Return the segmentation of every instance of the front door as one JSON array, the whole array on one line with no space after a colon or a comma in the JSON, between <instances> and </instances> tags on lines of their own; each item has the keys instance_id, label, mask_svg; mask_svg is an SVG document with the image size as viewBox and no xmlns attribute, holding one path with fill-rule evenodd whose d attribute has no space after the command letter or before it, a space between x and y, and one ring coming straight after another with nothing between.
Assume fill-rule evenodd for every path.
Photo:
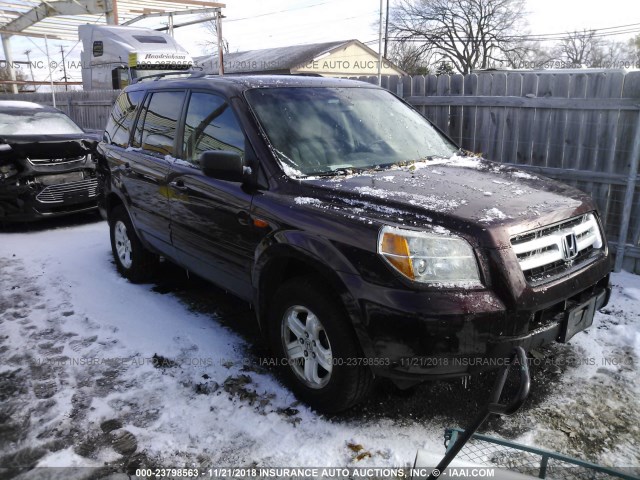
<instances>
[{"instance_id":1,"label":"front door","mask_svg":"<svg viewBox=\"0 0 640 480\"><path fill-rule=\"evenodd\" d=\"M203 92L192 92L189 98L182 140L180 160L174 163L168 179L170 194L172 240L182 264L191 270L218 285L247 300L252 297L251 272L254 251L259 241L249 215L253 195L240 184L211 178L202 173L199 163L199 155L206 150L224 150L238 152L244 157L246 139L232 109L222 96Z\"/></svg>"}]
</instances>

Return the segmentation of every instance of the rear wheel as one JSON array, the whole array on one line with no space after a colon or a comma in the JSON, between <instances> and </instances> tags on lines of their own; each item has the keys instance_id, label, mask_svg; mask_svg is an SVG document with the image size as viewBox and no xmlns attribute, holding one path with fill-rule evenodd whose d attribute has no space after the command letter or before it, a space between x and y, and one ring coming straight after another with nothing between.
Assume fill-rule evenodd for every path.
<instances>
[{"instance_id":1,"label":"rear wheel","mask_svg":"<svg viewBox=\"0 0 640 480\"><path fill-rule=\"evenodd\" d=\"M269 325L271 345L281 365L281 369L296 396L317 410L329 413L344 410L360 402L369 391L373 382L373 375L363 361L355 334L341 305L336 299L337 295L312 279L304 277L288 281L276 292L272 305Z\"/></svg>"},{"instance_id":2,"label":"rear wheel","mask_svg":"<svg viewBox=\"0 0 640 480\"><path fill-rule=\"evenodd\" d=\"M109 214L110 236L113 256L118 270L124 277L135 283L139 283L149 280L153 275L157 266L158 260L158 256L145 249L136 233L126 210L123 206L119 205L114 208Z\"/></svg>"}]
</instances>

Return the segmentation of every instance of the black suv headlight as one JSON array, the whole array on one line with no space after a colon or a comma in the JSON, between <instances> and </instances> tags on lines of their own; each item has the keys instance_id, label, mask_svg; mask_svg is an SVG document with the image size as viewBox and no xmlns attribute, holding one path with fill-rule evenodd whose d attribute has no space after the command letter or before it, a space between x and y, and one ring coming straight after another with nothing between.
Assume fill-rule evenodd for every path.
<instances>
[{"instance_id":1,"label":"black suv headlight","mask_svg":"<svg viewBox=\"0 0 640 480\"><path fill-rule=\"evenodd\" d=\"M387 226L380 230L378 245L378 253L395 269L409 279L419 283L454 287L473 288L481 285L477 261L471 245L464 239L451 234L444 235L408 230Z\"/></svg>"},{"instance_id":2,"label":"black suv headlight","mask_svg":"<svg viewBox=\"0 0 640 480\"><path fill-rule=\"evenodd\" d=\"M17 168L16 167L13 163L10 163L6 164L0 165L0 180L4 180L9 178L17 174L18 172Z\"/></svg>"}]
</instances>

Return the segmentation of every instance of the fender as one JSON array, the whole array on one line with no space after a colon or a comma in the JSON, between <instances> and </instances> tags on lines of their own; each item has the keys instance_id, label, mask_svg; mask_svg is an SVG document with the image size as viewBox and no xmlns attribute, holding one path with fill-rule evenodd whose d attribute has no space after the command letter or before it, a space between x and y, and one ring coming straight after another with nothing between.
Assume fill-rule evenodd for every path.
<instances>
[{"instance_id":1,"label":"fender","mask_svg":"<svg viewBox=\"0 0 640 480\"><path fill-rule=\"evenodd\" d=\"M270 298L277 288L287 276L315 272L337 293L357 336L365 356L372 358L374 352L371 340L363 323L363 317L358 301L350 292L359 290L363 282L356 269L348 260L329 240L317 237L300 230L284 230L265 237L256 250L256 258L252 274L252 281L254 292L254 301L258 323L263 335L267 332L268 311ZM304 271L299 269L304 265Z\"/></svg>"},{"instance_id":2,"label":"fender","mask_svg":"<svg viewBox=\"0 0 640 480\"><path fill-rule=\"evenodd\" d=\"M99 185L101 190L98 203L101 214L108 221L108 214L115 202L123 205L128 214L136 234L139 239L145 248L151 251L158 253L155 248L147 242L143 235L141 235L130 211L131 200L127 191L124 185L116 185L114 189L114 183L118 181L104 156L101 154L98 158L98 175L102 177Z\"/></svg>"}]
</instances>

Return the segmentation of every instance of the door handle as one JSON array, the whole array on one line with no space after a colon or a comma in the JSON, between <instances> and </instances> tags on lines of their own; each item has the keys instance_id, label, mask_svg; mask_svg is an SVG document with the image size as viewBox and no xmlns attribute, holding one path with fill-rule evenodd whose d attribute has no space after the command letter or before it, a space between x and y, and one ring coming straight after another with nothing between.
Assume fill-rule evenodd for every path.
<instances>
[{"instance_id":1,"label":"door handle","mask_svg":"<svg viewBox=\"0 0 640 480\"><path fill-rule=\"evenodd\" d=\"M169 186L179 191L187 191L188 189L188 187L180 180L176 181L173 181L169 183Z\"/></svg>"}]
</instances>

